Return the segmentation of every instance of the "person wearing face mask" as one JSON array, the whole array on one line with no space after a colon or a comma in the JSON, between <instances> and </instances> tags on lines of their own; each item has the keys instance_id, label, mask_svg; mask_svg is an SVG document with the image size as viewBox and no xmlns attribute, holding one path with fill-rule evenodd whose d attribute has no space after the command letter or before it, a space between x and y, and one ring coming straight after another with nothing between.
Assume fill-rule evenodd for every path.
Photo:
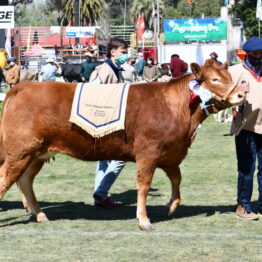
<instances>
[{"instance_id":1,"label":"person wearing face mask","mask_svg":"<svg viewBox=\"0 0 262 262\"><path fill-rule=\"evenodd\" d=\"M9 84L10 88L15 84L19 82L20 76L20 67L15 63L16 59L15 57L10 57L7 62L9 66L7 69L6 80L7 84Z\"/></svg>"},{"instance_id":2,"label":"person wearing face mask","mask_svg":"<svg viewBox=\"0 0 262 262\"><path fill-rule=\"evenodd\" d=\"M127 52L128 45L126 41L118 38L114 38L109 41L107 48L107 57L104 62L104 63L99 66L97 66L90 76L90 82L101 84L120 83L124 83L124 79L122 75L122 71L124 70L121 66L126 62L128 57ZM95 205L104 207L109 208L113 208L117 206L117 203L116 203L108 197L108 193L111 187L126 163L127 162L122 161L112 160L106 160L104 161L99 161L97 165L94 192L93 196Z\"/></svg>"},{"instance_id":3,"label":"person wearing face mask","mask_svg":"<svg viewBox=\"0 0 262 262\"><path fill-rule=\"evenodd\" d=\"M122 74L124 78L125 83L130 83L138 81L138 79L136 71L134 65L135 62L133 57L129 57L126 63L123 64L122 67L125 70L122 73Z\"/></svg>"},{"instance_id":4,"label":"person wearing face mask","mask_svg":"<svg viewBox=\"0 0 262 262\"><path fill-rule=\"evenodd\" d=\"M158 77L160 76L160 72L157 66L155 65L152 57L148 57L146 65L143 70L143 79L147 82L152 82L157 81Z\"/></svg>"},{"instance_id":5,"label":"person wearing face mask","mask_svg":"<svg viewBox=\"0 0 262 262\"><path fill-rule=\"evenodd\" d=\"M237 85L245 83L249 85L246 91L246 102L241 106L233 110L233 120L231 128L231 134L236 134L235 138L237 161L238 176L237 193L237 202L236 215L237 217L249 220L256 220L260 217L262 217L262 39L257 37L252 37L246 41L242 48L246 53L243 63L229 67L229 71L232 76L233 82ZM257 176L259 196L258 197L258 212L257 214L252 211L251 201L253 188L253 178L256 167L256 162L257 160L258 171Z\"/></svg>"}]
</instances>

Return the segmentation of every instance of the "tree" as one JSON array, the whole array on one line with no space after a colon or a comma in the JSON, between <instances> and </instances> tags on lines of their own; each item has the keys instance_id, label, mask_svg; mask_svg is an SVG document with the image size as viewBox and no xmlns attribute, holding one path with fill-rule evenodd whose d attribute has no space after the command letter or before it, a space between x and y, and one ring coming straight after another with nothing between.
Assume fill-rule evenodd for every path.
<instances>
[{"instance_id":1,"label":"tree","mask_svg":"<svg viewBox=\"0 0 262 262\"><path fill-rule=\"evenodd\" d=\"M33 3L33 0L11 0L10 2L9 0L9 5L13 5L16 6L20 4L29 4Z\"/></svg>"},{"instance_id":2,"label":"tree","mask_svg":"<svg viewBox=\"0 0 262 262\"><path fill-rule=\"evenodd\" d=\"M46 5L45 5L41 3L34 3L27 7L24 5L20 5L16 7L16 21L15 19L16 26L30 26L28 25L35 26L51 26L58 25L57 20L58 12L56 11L53 12L52 15L47 15L45 9L46 11Z\"/></svg>"},{"instance_id":3,"label":"tree","mask_svg":"<svg viewBox=\"0 0 262 262\"><path fill-rule=\"evenodd\" d=\"M251 0L235 0L235 3L231 8L229 12L235 17L240 19L243 22L244 26L244 32L247 38L249 38L253 36L257 36L259 35L258 28L258 21L256 18L256 5L257 1Z\"/></svg>"},{"instance_id":4,"label":"tree","mask_svg":"<svg viewBox=\"0 0 262 262\"><path fill-rule=\"evenodd\" d=\"M104 0L79 0L80 2L80 15L81 25L97 24L96 23L97 21L101 15L101 14L103 10L104 3L105 5ZM67 18L71 23L73 23L74 17L74 0L62 0L62 3L64 7L64 11Z\"/></svg>"},{"instance_id":5,"label":"tree","mask_svg":"<svg viewBox=\"0 0 262 262\"><path fill-rule=\"evenodd\" d=\"M131 9L131 16L133 20L133 22L137 21L138 16L144 16L145 27L148 28L152 29L153 25L154 16L153 11L157 9L156 1L154 0L134 0ZM164 9L164 4L163 0L157 0L159 1L159 5L160 13L162 13Z\"/></svg>"},{"instance_id":6,"label":"tree","mask_svg":"<svg viewBox=\"0 0 262 262\"><path fill-rule=\"evenodd\" d=\"M223 1L221 0L212 0L214 1L206 0L193 0L191 4L190 4L185 0L180 0L178 3L177 8L171 7L166 7L164 10L164 17L186 18L192 17L192 18L211 17L219 17L220 15L220 11L222 4L223 6Z\"/></svg>"}]
</instances>

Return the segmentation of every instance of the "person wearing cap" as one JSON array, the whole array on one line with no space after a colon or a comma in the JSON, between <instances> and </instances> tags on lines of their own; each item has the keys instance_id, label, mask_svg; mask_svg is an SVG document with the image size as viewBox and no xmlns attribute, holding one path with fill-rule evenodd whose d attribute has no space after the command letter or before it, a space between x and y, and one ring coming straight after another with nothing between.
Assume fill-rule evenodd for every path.
<instances>
[{"instance_id":1,"label":"person wearing cap","mask_svg":"<svg viewBox=\"0 0 262 262\"><path fill-rule=\"evenodd\" d=\"M9 83L10 88L15 84L19 82L20 76L20 67L14 62L16 62L16 58L14 57L10 57L7 62L8 66L6 76L6 81L8 85Z\"/></svg>"},{"instance_id":2,"label":"person wearing cap","mask_svg":"<svg viewBox=\"0 0 262 262\"><path fill-rule=\"evenodd\" d=\"M246 84L248 88L246 88L246 102L237 108L233 109L233 120L231 128L231 134L235 134L235 138L237 161L238 176L237 191L237 201L236 216L244 219L255 220L262 216L262 39L257 37L252 37L246 41L242 48L246 53L243 63L229 67L229 72L231 73L233 81L235 85ZM256 166L256 162L257 160L258 171L257 176L259 196L258 197L258 212L257 214L252 211L251 201L253 188L253 179Z\"/></svg>"},{"instance_id":3,"label":"person wearing cap","mask_svg":"<svg viewBox=\"0 0 262 262\"><path fill-rule=\"evenodd\" d=\"M123 83L124 79L122 73L124 69L120 66L126 62L128 57L127 53L128 43L122 39L116 38L111 38L107 45L107 57L103 63L95 68L90 77L90 81L99 84L104 84ZM93 196L95 205L104 207L109 208L113 208L118 205L112 199L108 197L109 190L122 170L126 163L125 161L113 160L98 161L96 172L94 192Z\"/></svg>"},{"instance_id":4,"label":"person wearing cap","mask_svg":"<svg viewBox=\"0 0 262 262\"><path fill-rule=\"evenodd\" d=\"M58 69L54 62L55 62L53 58L49 58L46 60L46 64L42 67L40 71L40 75L42 80L42 82L54 81L56 80L57 72Z\"/></svg>"},{"instance_id":5,"label":"person wearing cap","mask_svg":"<svg viewBox=\"0 0 262 262\"><path fill-rule=\"evenodd\" d=\"M89 81L91 74L95 69L96 65L96 63L92 61L93 54L89 52L87 52L86 54L85 52L86 60L82 65L81 69L80 76L83 82L89 82Z\"/></svg>"},{"instance_id":6,"label":"person wearing cap","mask_svg":"<svg viewBox=\"0 0 262 262\"><path fill-rule=\"evenodd\" d=\"M210 58L216 62L217 64L222 65L222 62L218 60L217 61L218 56L216 52L212 52L211 54L210 52Z\"/></svg>"}]
</instances>

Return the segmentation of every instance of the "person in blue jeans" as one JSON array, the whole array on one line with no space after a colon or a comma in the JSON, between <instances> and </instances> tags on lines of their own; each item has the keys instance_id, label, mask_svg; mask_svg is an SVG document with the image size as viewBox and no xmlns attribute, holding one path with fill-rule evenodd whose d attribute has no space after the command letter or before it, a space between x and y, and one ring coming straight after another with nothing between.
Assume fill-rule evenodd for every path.
<instances>
[{"instance_id":1,"label":"person in blue jeans","mask_svg":"<svg viewBox=\"0 0 262 262\"><path fill-rule=\"evenodd\" d=\"M127 61L128 56L127 51L128 44L123 40L118 38L114 38L109 41L107 48L107 57L102 65L96 67L92 73L90 77L90 82L98 83L102 84L119 83L124 83L124 79L122 75L123 68L120 66ZM97 166L96 173L94 193L93 196L95 205L100 206L111 208L115 207L118 205L108 197L108 193L111 187L115 181L122 169L125 165L127 163L123 161L111 160L107 160L103 161L99 161Z\"/></svg>"},{"instance_id":2,"label":"person in blue jeans","mask_svg":"<svg viewBox=\"0 0 262 262\"><path fill-rule=\"evenodd\" d=\"M246 93L246 100L244 104L233 111L234 118L232 123L231 132L236 134L235 140L237 160L238 177L237 194L237 201L236 216L243 219L252 220L258 220L262 215L262 39L257 37L251 37L243 46L243 50L247 53L242 64L234 65L229 68L233 81L236 85L247 84ZM258 213L252 211L251 201L253 189L253 179L256 168L256 161L257 163L257 176L259 196L258 197Z\"/></svg>"}]
</instances>

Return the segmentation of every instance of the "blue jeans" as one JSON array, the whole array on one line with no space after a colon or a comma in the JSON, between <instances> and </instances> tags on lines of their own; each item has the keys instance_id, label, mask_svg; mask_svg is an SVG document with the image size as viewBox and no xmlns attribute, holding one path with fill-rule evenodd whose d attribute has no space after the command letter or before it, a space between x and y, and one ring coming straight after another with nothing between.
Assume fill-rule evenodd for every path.
<instances>
[{"instance_id":1,"label":"blue jeans","mask_svg":"<svg viewBox=\"0 0 262 262\"><path fill-rule=\"evenodd\" d=\"M257 173L259 196L258 201L259 211L262 212L262 135L246 130L242 130L239 135L235 137L237 158L238 164L238 181L237 202L245 208L247 212L251 212L251 205L250 203L252 195L253 187L253 178L256 166L256 158L258 161L258 175Z\"/></svg>"},{"instance_id":2,"label":"blue jeans","mask_svg":"<svg viewBox=\"0 0 262 262\"><path fill-rule=\"evenodd\" d=\"M104 161L99 161L97 165L95 181L95 184L94 193L102 197L107 197L109 191L112 185L125 165L127 163L123 161L110 160L106 160Z\"/></svg>"}]
</instances>

